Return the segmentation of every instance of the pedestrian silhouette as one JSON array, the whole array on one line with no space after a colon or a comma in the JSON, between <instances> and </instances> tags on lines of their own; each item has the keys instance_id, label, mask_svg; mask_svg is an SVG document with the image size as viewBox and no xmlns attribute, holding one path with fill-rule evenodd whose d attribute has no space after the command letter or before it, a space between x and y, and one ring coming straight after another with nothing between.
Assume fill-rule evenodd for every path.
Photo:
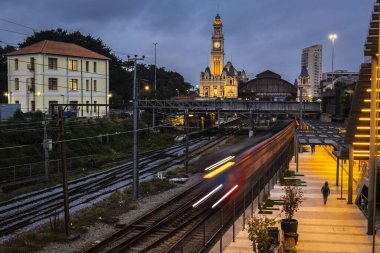
<instances>
[{"instance_id":1,"label":"pedestrian silhouette","mask_svg":"<svg viewBox=\"0 0 380 253\"><path fill-rule=\"evenodd\" d=\"M330 189L329 188L327 180L321 189L321 193L322 191L324 201L324 205L326 205L327 199L330 193Z\"/></svg>"}]
</instances>

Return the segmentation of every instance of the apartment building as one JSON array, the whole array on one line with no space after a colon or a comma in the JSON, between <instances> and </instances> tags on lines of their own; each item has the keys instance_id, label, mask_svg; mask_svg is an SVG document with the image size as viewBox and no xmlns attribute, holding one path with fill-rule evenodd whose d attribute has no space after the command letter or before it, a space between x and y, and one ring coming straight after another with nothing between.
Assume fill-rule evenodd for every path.
<instances>
[{"instance_id":1,"label":"apartment building","mask_svg":"<svg viewBox=\"0 0 380 253\"><path fill-rule=\"evenodd\" d=\"M88 117L107 114L108 106L99 106L108 104L110 95L109 90L109 58L75 44L48 40L44 40L21 49L7 54L8 64L8 103L13 104L20 104L22 112L31 112L39 110L46 113L52 113L52 104L68 104L68 110L77 113L77 117Z\"/></svg>"},{"instance_id":2,"label":"apartment building","mask_svg":"<svg viewBox=\"0 0 380 253\"><path fill-rule=\"evenodd\" d=\"M322 45L313 45L302 50L301 67L306 67L310 79L311 91L311 95L313 98L317 97L321 97L320 84L320 82L322 78Z\"/></svg>"}]
</instances>

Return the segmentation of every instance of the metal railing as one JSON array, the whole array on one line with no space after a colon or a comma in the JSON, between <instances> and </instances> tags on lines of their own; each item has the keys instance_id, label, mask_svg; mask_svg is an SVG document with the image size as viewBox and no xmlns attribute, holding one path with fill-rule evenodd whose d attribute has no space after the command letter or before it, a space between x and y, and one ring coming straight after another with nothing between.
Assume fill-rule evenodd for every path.
<instances>
[{"instance_id":1,"label":"metal railing","mask_svg":"<svg viewBox=\"0 0 380 253\"><path fill-rule=\"evenodd\" d=\"M247 218L251 217L254 212L254 201L257 197L260 203L260 193L264 190L267 185L273 186L277 180L278 172L289 163L293 155L293 142L290 142L286 149L258 176L252 176L244 189L239 191L239 193L233 197L233 199L226 204L218 211L212 212L200 223L190 231L185 234L168 252L207 252L218 247L221 253L230 241L235 241L236 232L237 228L244 230L247 222ZM238 217L242 217L242 223L237 223ZM232 233L224 233L231 230L232 227Z\"/></svg>"}]
</instances>

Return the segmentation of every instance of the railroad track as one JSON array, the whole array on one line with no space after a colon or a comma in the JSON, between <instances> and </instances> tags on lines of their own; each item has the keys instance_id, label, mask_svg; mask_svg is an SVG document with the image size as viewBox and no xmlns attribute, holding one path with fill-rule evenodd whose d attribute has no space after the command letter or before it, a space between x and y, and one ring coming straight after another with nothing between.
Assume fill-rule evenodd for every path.
<instances>
[{"instance_id":1,"label":"railroad track","mask_svg":"<svg viewBox=\"0 0 380 253\"><path fill-rule=\"evenodd\" d=\"M23 228L35 224L43 222L47 222L48 218L63 212L62 190L59 184L58 186L17 197L11 200L0 203L0 236L4 236ZM87 203L91 203L101 199L116 190L128 187L132 182L132 161L124 165L116 167L107 171L69 182L70 210L77 210ZM140 159L140 168L139 172L141 181L148 180L156 172L165 168L180 164L184 161L183 149L183 145L179 145L166 149L164 151L156 153ZM227 136L219 136L207 141L205 137L194 140L190 144L190 152L189 159L197 156L206 150L214 146L227 138Z\"/></svg>"},{"instance_id":2,"label":"railroad track","mask_svg":"<svg viewBox=\"0 0 380 253\"><path fill-rule=\"evenodd\" d=\"M246 195L251 194L250 186L241 181L241 188L236 187L232 176L232 183L227 175L223 172L216 177L208 180L202 180L202 181L153 210L118 231L99 243L83 251L83 253L151 252L176 252L181 248L186 252L196 252L199 247L199 243L203 241L204 246L208 237L208 243L217 240L215 231L219 231L224 232L220 228L223 219L227 219L227 223L232 221L235 214L235 204L227 206L226 205L232 197L237 200L236 209L241 211L245 208L242 202L243 197L249 199ZM274 131L270 136L264 135L257 139L253 145L257 145L256 150L266 150L266 145L264 140L276 134ZM260 174L262 168L266 170L265 166L254 170L253 176ZM194 233L195 229L199 230L199 228L204 225L207 220L207 230L205 226L200 233ZM224 182L221 188L206 198L222 182ZM238 168L234 167L231 171L235 174L239 174ZM270 150L265 159L272 159ZM179 244L186 238L186 245ZM236 163L243 164L242 160L236 160ZM260 157L258 165L263 166ZM239 149L238 153L242 152L247 155L245 151ZM201 203L197 206L195 206L197 202ZM232 190L235 186L236 191ZM227 196L228 192L232 194Z\"/></svg>"}]
</instances>

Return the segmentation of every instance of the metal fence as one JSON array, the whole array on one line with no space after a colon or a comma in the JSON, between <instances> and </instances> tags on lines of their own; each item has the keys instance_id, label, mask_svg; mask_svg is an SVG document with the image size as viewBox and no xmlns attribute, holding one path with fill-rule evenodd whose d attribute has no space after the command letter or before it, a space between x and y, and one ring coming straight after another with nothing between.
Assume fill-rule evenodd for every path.
<instances>
[{"instance_id":1,"label":"metal fence","mask_svg":"<svg viewBox=\"0 0 380 253\"><path fill-rule=\"evenodd\" d=\"M218 251L222 252L229 242L235 241L236 231L245 228L248 218L252 216L254 212L254 202L256 198L259 204L262 193L269 192L279 178L279 173L290 161L293 155L293 142L291 142L281 155L257 177L251 177L245 188L236 195L221 209L211 213L200 223L193 229L187 233L171 248L170 252L201 252ZM237 222L238 217L242 217L241 222Z\"/></svg>"},{"instance_id":2,"label":"metal fence","mask_svg":"<svg viewBox=\"0 0 380 253\"><path fill-rule=\"evenodd\" d=\"M41 177L45 175L45 162L44 161L40 162L23 164L5 167L0 168L0 184L14 183L20 181L27 180L32 178ZM74 170L88 168L93 166L93 155L88 155L86 156L80 156L67 158L67 167L69 171ZM58 173L61 171L60 164L60 159L56 159L52 160L49 160L49 175L53 175Z\"/></svg>"}]
</instances>

